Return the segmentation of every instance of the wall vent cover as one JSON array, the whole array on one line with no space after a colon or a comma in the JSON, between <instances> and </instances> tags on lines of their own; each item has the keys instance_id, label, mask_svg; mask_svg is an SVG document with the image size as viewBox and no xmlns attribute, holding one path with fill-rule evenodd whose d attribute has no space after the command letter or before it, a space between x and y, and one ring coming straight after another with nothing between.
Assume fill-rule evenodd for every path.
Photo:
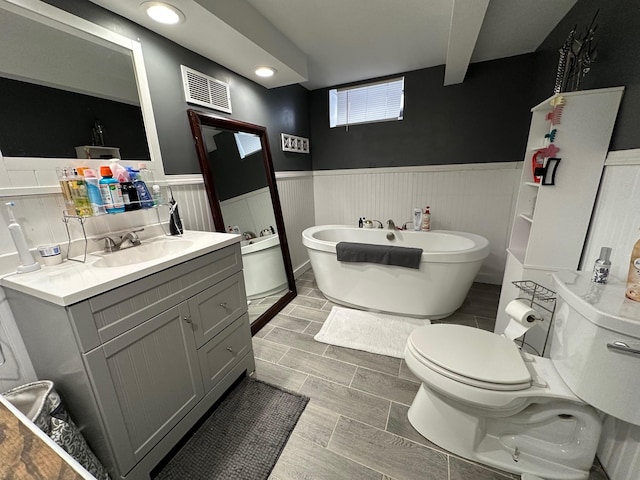
<instances>
[{"instance_id":1,"label":"wall vent cover","mask_svg":"<svg viewBox=\"0 0 640 480\"><path fill-rule=\"evenodd\" d=\"M181 64L181 69L186 102L199 105L228 113L232 113L229 87L229 84L216 79L194 70Z\"/></svg>"}]
</instances>

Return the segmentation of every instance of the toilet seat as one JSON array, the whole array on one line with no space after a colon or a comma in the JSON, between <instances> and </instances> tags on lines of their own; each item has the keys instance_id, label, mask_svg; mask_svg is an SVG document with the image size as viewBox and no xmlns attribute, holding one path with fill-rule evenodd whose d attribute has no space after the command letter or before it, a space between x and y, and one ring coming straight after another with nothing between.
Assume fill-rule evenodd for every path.
<instances>
[{"instance_id":1,"label":"toilet seat","mask_svg":"<svg viewBox=\"0 0 640 480\"><path fill-rule=\"evenodd\" d=\"M428 368L440 374L457 381L474 387L500 391L517 391L529 388L532 383L532 377L515 343L507 338L479 329L453 324L435 324L415 329L408 338L407 347L416 360Z\"/></svg>"}]
</instances>

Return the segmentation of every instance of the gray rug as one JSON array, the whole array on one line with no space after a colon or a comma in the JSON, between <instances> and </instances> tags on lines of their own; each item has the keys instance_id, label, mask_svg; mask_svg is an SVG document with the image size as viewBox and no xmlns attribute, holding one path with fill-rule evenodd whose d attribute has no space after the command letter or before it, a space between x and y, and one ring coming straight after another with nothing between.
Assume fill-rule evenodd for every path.
<instances>
[{"instance_id":1,"label":"gray rug","mask_svg":"<svg viewBox=\"0 0 640 480\"><path fill-rule=\"evenodd\" d=\"M247 377L234 388L162 470L155 476L156 480L236 479L241 480L267 479L298 420L310 399L284 391L271 385Z\"/></svg>"}]
</instances>

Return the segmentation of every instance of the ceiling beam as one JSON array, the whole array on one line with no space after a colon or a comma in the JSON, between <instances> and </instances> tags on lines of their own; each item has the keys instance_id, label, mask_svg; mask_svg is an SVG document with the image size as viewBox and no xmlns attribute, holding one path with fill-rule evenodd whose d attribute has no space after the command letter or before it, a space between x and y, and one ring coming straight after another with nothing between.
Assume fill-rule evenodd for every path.
<instances>
[{"instance_id":1,"label":"ceiling beam","mask_svg":"<svg viewBox=\"0 0 640 480\"><path fill-rule=\"evenodd\" d=\"M489 0L454 0L450 28L444 82L444 86L462 83L465 77L476 42L489 4Z\"/></svg>"}]
</instances>

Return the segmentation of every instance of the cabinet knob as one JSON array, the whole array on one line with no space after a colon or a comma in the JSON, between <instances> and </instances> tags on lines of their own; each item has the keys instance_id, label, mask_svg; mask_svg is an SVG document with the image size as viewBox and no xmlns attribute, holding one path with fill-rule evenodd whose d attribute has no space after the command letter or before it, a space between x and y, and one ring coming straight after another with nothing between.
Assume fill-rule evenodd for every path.
<instances>
[{"instance_id":1,"label":"cabinet knob","mask_svg":"<svg viewBox=\"0 0 640 480\"><path fill-rule=\"evenodd\" d=\"M184 316L183 319L186 323L191 324L192 324L192 320L190 316Z\"/></svg>"},{"instance_id":2,"label":"cabinet knob","mask_svg":"<svg viewBox=\"0 0 640 480\"><path fill-rule=\"evenodd\" d=\"M223 303L218 304L222 307L226 309L227 309L228 303L226 302L221 302Z\"/></svg>"},{"instance_id":3,"label":"cabinet knob","mask_svg":"<svg viewBox=\"0 0 640 480\"><path fill-rule=\"evenodd\" d=\"M233 352L233 350L231 346L227 346L226 349L227 351L232 352Z\"/></svg>"}]
</instances>

